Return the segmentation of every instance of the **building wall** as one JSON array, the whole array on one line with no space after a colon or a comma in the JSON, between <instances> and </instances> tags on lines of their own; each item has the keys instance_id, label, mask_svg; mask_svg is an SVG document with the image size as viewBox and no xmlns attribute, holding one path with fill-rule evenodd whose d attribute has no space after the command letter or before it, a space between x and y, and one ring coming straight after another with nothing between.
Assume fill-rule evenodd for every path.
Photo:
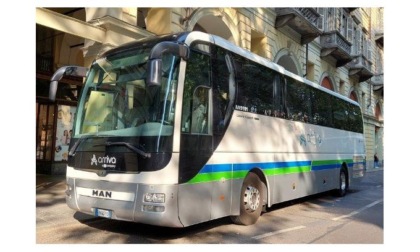
<instances>
[{"instance_id":1,"label":"building wall","mask_svg":"<svg viewBox=\"0 0 420 252\"><path fill-rule=\"evenodd\" d=\"M102 51L132 40L148 36L198 29L204 29L226 38L237 45L278 63L283 56L287 55L289 60L296 68L297 74L304 76L309 68L308 78L315 83L320 83L326 77L332 81L334 91L349 97L353 90L358 100L361 105L365 120L364 124L365 129L367 160L369 168L373 167L373 155L379 151L378 156L383 161L383 118L375 118L375 108L378 104L383 116L384 106L383 93L373 91L370 81L359 82L355 77L349 76L348 66L336 67L333 59L321 57L321 46L319 37L306 45L301 45L299 35L293 30L287 27L280 29L275 28L276 13L273 8L143 8L140 13L138 8L85 8L85 17L78 16L77 19L84 20L87 28L97 28L98 37L93 37L91 32L80 29L75 34L69 35L73 31L68 28L63 28L64 34L57 37L55 44L56 49L55 62L56 67L67 64L83 64L87 67L95 59L96 55ZM383 48L377 47L374 42L375 34L380 28L383 10L379 8L359 8L353 18L361 22L357 25L366 33L374 48L372 48L373 64L372 68L375 74L380 74L383 68ZM79 44L83 47L68 49L68 44ZM43 22L37 16L37 23L50 26ZM138 23L144 23L147 28L137 27ZM58 29L57 27L51 25L51 28ZM212 26L213 21L216 25Z\"/></svg>"}]
</instances>

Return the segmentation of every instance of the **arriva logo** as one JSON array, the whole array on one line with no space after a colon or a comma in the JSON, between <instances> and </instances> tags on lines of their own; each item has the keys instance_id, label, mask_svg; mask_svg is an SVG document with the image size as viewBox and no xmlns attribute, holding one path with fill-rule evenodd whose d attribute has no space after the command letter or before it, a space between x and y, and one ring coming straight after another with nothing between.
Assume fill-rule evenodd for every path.
<instances>
[{"instance_id":1,"label":"arriva logo","mask_svg":"<svg viewBox=\"0 0 420 252\"><path fill-rule=\"evenodd\" d=\"M103 167L115 167L116 162L116 158L114 157L104 156L106 157L98 157L98 159L94 153L91 160L91 165L95 165L102 164Z\"/></svg>"}]
</instances>

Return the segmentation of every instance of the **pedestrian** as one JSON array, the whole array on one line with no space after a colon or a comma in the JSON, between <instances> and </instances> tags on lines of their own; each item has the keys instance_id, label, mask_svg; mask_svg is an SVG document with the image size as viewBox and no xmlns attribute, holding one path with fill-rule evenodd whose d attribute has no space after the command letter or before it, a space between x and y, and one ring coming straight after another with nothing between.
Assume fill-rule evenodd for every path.
<instances>
[{"instance_id":1,"label":"pedestrian","mask_svg":"<svg viewBox=\"0 0 420 252\"><path fill-rule=\"evenodd\" d=\"M377 155L375 152L374 157L374 168L378 168L378 164L379 160Z\"/></svg>"}]
</instances>

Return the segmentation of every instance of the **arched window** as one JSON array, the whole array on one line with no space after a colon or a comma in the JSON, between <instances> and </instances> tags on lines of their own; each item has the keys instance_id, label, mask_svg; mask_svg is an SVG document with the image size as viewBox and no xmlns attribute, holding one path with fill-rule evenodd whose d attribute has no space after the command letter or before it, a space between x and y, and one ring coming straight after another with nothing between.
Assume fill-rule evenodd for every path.
<instances>
[{"instance_id":1,"label":"arched window","mask_svg":"<svg viewBox=\"0 0 420 252\"><path fill-rule=\"evenodd\" d=\"M358 100L355 92L353 90L350 94L349 98L357 102L358 102Z\"/></svg>"},{"instance_id":2,"label":"arched window","mask_svg":"<svg viewBox=\"0 0 420 252\"><path fill-rule=\"evenodd\" d=\"M333 91L334 91L333 85L329 78L327 77L326 77L322 80L321 85L322 86Z\"/></svg>"}]
</instances>

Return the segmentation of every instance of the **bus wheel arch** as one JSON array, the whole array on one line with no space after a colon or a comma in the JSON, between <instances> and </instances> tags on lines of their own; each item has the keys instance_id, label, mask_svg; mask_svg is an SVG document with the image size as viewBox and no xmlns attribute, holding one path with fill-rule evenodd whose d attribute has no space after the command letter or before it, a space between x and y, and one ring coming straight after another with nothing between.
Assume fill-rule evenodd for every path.
<instances>
[{"instance_id":1,"label":"bus wheel arch","mask_svg":"<svg viewBox=\"0 0 420 252\"><path fill-rule=\"evenodd\" d=\"M262 212L267 201L267 187L265 177L262 172L262 171L258 169L254 169L249 172L246 176L242 184L240 198L240 211L239 215L235 216L231 216L232 221L236 224L245 225L250 225L255 224Z\"/></svg>"}]
</instances>

